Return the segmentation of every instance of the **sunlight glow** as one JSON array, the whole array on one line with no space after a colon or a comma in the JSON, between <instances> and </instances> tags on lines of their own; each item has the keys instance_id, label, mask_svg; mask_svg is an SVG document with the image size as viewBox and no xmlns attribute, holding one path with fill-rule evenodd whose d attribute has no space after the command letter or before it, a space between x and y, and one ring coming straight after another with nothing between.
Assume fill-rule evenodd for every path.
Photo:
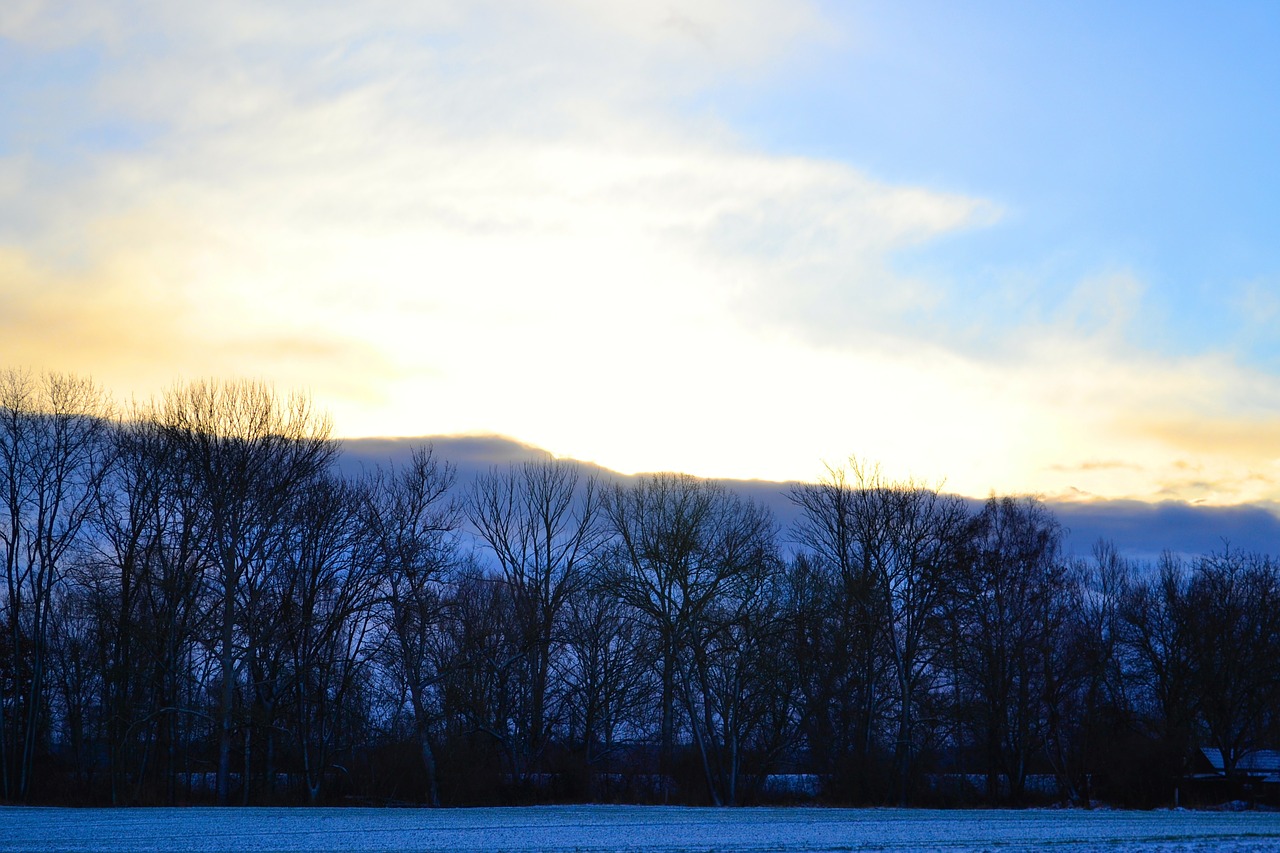
<instances>
[{"instance_id":1,"label":"sunlight glow","mask_svg":"<svg viewBox=\"0 0 1280 853\"><path fill-rule=\"evenodd\" d=\"M807 479L852 455L880 462L890 476L911 476L975 496L997 491L1227 503L1280 498L1274 444L1280 395L1276 379L1220 352L1177 355L1145 351L1128 342L1149 283L1140 270L1105 270L1076 281L1059 306L1013 328L980 316L969 329L949 314L968 297L945 271L903 272L901 260L919 250L999 230L1018 212L983 194L886 179L837 158L771 152L698 103L729 86L792 79L813 44L865 44L867 33L836 33L819 8L777 0L696 3L677 15L647 5L564 2L533 3L516 15L445 2L415 13L390 3L367 15L234 4L224 13L134 15L115 3L57 10L35 2L0 18L0 32L70 97L82 120L49 113L50 128L111 119L135 130L114 147L40 155L0 146L0 208L24 213L0 222L0 362L91 374L123 398L146 398L184 378L248 376L309 390L347 436L496 433L627 472L667 469L734 478ZM80 49L96 57L91 80L40 63Z\"/></svg>"}]
</instances>

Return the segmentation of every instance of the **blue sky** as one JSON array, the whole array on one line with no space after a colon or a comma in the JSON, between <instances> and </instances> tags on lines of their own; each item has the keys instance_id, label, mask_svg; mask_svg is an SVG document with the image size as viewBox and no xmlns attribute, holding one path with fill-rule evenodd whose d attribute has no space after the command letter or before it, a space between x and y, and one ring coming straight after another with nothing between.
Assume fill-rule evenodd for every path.
<instances>
[{"instance_id":1,"label":"blue sky","mask_svg":"<svg viewBox=\"0 0 1280 853\"><path fill-rule=\"evenodd\" d=\"M1280 112L1272 90L1280 75L1280 7L1273 3L1232 3L1213 8L1187 3L972 3L834 4L823 6L838 34L763 87L731 87L709 96L706 106L722 105L730 123L772 150L851 161L880 179L923 184L992 198L1006 212L999 226L939 242L898 261L906 271L947 276L958 285L946 312L974 323L993 316L1008 324L1062 311L1066 290L1082 277L1118 270L1132 271L1146 283L1132 342L1172 353L1225 349L1268 369L1280 368L1280 337L1255 320L1259 300L1274 312L1280 288L1280 218L1274 201L1280 188L1280 161L1275 154Z\"/></svg>"},{"instance_id":2,"label":"blue sky","mask_svg":"<svg viewBox=\"0 0 1280 853\"><path fill-rule=\"evenodd\" d=\"M148 397L185 378L252 376L311 391L345 435L501 434L623 471L681 469L709 476L803 479L852 454L971 495L1013 490L1075 500L1108 498L1229 504L1280 500L1280 249L1277 240L1280 6L1274 4L808 3L761 0L597 4L583 0L344 4L231 2L203 9L139 0L57 3L21 0L0 8L0 364L94 374L123 400Z\"/></svg>"}]
</instances>

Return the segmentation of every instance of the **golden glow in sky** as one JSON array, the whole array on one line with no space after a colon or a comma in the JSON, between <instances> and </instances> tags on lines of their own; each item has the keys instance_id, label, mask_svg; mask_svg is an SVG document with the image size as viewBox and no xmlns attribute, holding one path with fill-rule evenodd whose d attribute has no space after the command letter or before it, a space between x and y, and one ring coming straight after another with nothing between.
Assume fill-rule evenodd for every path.
<instances>
[{"instance_id":1,"label":"golden glow in sky","mask_svg":"<svg viewBox=\"0 0 1280 853\"><path fill-rule=\"evenodd\" d=\"M1133 265L1107 254L1012 323L1003 312L956 314L958 304L1019 304L1018 277L1003 273L979 288L947 265L905 262L934 248L995 235L1034 214L1005 193L925 174L903 181L848 157L779 150L734 120L733 99L795 83L812 53L865 53L877 30L796 2L586 3L569 2L322 5L235 3L200 10L163 4L19 2L0 14L0 57L26 74L0 147L0 319L0 364L88 373L123 397L148 397L185 378L248 376L309 390L346 436L496 433L627 472L673 468L707 476L806 480L851 454L972 496L994 491L1235 503L1280 497L1280 391L1274 375L1219 346L1176 353L1134 338L1151 285Z\"/></svg>"}]
</instances>

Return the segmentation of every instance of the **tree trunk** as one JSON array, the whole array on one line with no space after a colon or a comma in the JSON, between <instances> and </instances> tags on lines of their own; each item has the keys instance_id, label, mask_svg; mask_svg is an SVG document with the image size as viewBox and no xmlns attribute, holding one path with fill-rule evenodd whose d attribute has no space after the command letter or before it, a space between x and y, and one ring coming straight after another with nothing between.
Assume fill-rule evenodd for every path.
<instances>
[{"instance_id":1,"label":"tree trunk","mask_svg":"<svg viewBox=\"0 0 1280 853\"><path fill-rule=\"evenodd\" d=\"M674 751L674 667L672 642L668 639L664 642L665 648L662 664L661 711L661 740L659 762L659 773L663 790L663 803L668 804Z\"/></svg>"},{"instance_id":2,"label":"tree trunk","mask_svg":"<svg viewBox=\"0 0 1280 853\"><path fill-rule=\"evenodd\" d=\"M217 804L221 806L229 805L232 740L233 728L234 672L234 620L235 586L234 574L228 573L224 579L221 648L221 675L222 681L220 694L219 717L218 765L216 787Z\"/></svg>"}]
</instances>

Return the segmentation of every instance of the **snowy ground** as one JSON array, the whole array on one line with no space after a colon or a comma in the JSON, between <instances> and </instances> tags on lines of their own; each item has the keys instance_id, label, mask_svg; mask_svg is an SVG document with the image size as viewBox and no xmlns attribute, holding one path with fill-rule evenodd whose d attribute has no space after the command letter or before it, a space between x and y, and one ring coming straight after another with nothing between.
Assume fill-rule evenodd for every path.
<instances>
[{"instance_id":1,"label":"snowy ground","mask_svg":"<svg viewBox=\"0 0 1280 853\"><path fill-rule=\"evenodd\" d=\"M1071 811L1040 810L1014 811L855 810L808 808L724 809L589 806L492 809L111 809L0 808L0 851L426 851L781 851L933 850L950 851L1026 850L1049 845L1057 851L1259 851L1280 849L1280 813L1238 813Z\"/></svg>"}]
</instances>

